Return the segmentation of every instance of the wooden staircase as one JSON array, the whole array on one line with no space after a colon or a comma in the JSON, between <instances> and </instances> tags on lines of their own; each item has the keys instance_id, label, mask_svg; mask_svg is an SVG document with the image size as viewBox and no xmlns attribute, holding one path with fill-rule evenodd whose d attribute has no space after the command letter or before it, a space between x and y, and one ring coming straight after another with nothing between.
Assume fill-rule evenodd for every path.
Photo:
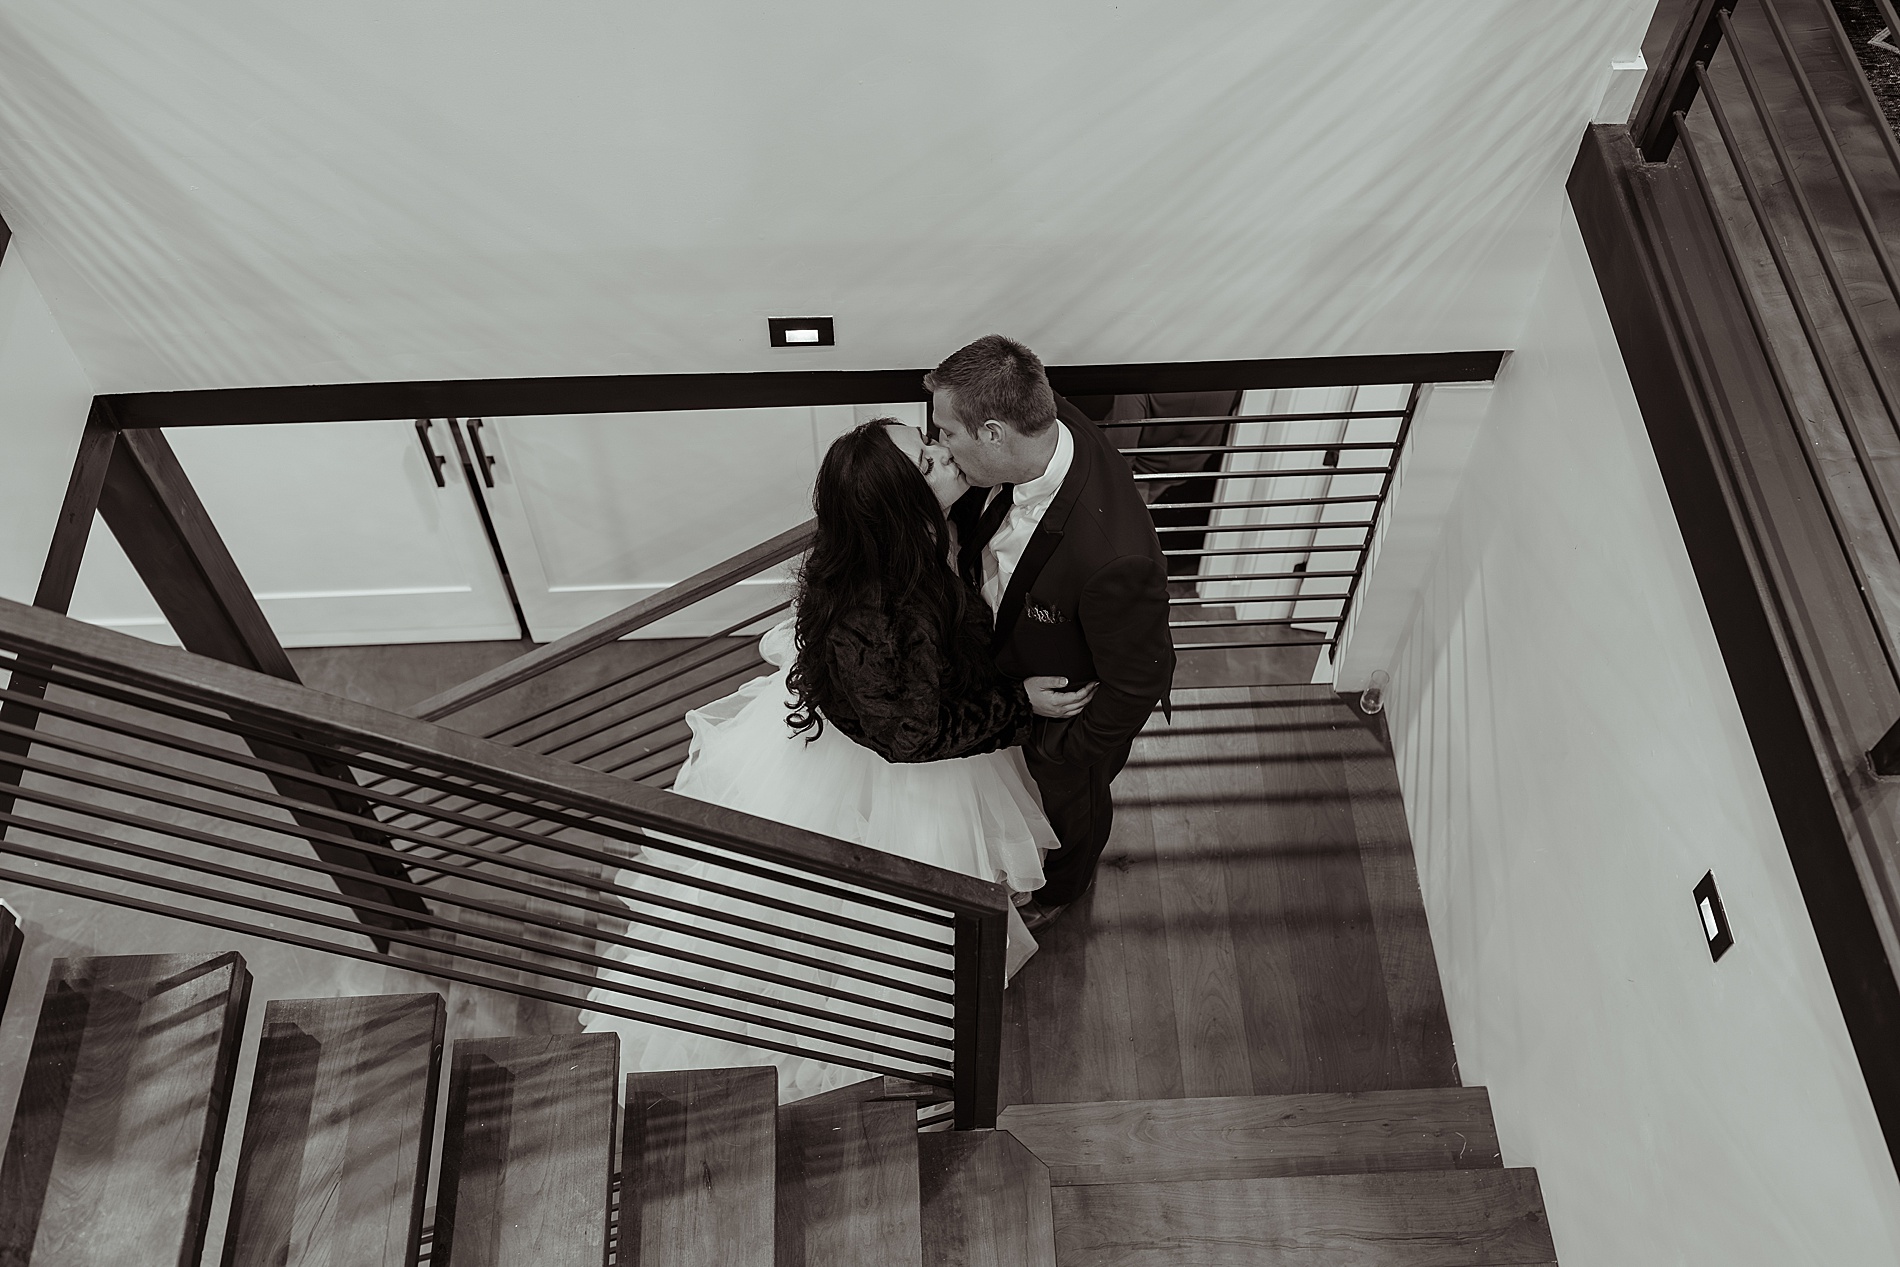
<instances>
[{"instance_id":1,"label":"wooden staircase","mask_svg":"<svg viewBox=\"0 0 1900 1267\"><path fill-rule=\"evenodd\" d=\"M1487 1096L1483 1088L1443 1089L1013 1106L998 1123L1044 1163L1051 1185L1056 1256L1062 1267L1225 1267L1229 1264L1378 1265L1382 1267L1496 1267L1555 1263L1556 1256L1534 1170L1503 1167Z\"/></svg>"},{"instance_id":2,"label":"wooden staircase","mask_svg":"<svg viewBox=\"0 0 1900 1267\"><path fill-rule=\"evenodd\" d=\"M265 1009L220 1260L226 1266L598 1267L607 1262L667 1267L1125 1267L1279 1263L1397 1267L1527 1267L1556 1261L1534 1171L1503 1168L1486 1093L1477 1088L1011 1106L995 1131L919 1130L919 1087L884 1077L780 1106L772 1068L633 1073L617 1096L618 1039L611 1034L490 1038L453 1043L433 1210L428 1202L445 1028L440 996L413 995L269 1001ZM54 963L0 1174L0 1267L199 1263L240 1053L251 978L238 954L71 958Z\"/></svg>"}]
</instances>

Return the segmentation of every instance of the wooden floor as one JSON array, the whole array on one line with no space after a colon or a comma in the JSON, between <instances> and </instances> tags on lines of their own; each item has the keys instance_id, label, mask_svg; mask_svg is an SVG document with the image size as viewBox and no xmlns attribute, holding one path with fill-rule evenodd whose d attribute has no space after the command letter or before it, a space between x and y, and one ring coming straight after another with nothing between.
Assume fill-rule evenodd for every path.
<instances>
[{"instance_id":1,"label":"wooden floor","mask_svg":"<svg viewBox=\"0 0 1900 1267\"><path fill-rule=\"evenodd\" d=\"M1041 949L1015 979L1006 997L1002 1103L1010 1104L1457 1086L1458 1074L1414 868L1395 770L1381 730L1321 685L1177 690L1172 719L1155 718L1116 785L1116 826L1094 888L1041 935Z\"/></svg>"}]
</instances>

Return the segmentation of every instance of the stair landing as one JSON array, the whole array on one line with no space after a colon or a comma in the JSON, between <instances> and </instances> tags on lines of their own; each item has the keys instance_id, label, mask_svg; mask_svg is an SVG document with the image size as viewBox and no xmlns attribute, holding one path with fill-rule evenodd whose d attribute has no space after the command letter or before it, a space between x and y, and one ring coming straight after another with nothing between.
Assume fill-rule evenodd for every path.
<instances>
[{"instance_id":1,"label":"stair landing","mask_svg":"<svg viewBox=\"0 0 1900 1267\"><path fill-rule=\"evenodd\" d=\"M1176 690L1172 718L1155 715L1115 787L1115 827L1094 888L1040 935L1041 948L1007 990L1002 1095L1003 1105L1458 1086L1459 1079L1395 770L1383 730L1324 685Z\"/></svg>"}]
</instances>

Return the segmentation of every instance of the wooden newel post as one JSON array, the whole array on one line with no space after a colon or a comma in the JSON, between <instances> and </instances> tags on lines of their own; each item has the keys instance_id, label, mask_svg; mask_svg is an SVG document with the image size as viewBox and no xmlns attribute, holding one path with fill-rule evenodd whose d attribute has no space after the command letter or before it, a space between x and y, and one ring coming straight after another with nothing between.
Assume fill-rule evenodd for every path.
<instances>
[{"instance_id":1,"label":"wooden newel post","mask_svg":"<svg viewBox=\"0 0 1900 1267\"><path fill-rule=\"evenodd\" d=\"M954 927L955 983L954 987L953 1092L955 1099L954 1125L957 1130L992 1129L998 1118L1006 935L1005 912L958 913Z\"/></svg>"}]
</instances>

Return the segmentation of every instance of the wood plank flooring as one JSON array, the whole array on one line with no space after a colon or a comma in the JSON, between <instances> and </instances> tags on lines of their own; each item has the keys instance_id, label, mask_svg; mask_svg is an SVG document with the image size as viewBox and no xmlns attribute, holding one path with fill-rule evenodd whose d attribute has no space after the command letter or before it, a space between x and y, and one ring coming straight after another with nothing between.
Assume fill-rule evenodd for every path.
<instances>
[{"instance_id":1,"label":"wood plank flooring","mask_svg":"<svg viewBox=\"0 0 1900 1267\"><path fill-rule=\"evenodd\" d=\"M916 1111L909 1103L873 1101L857 1103L795 1101L778 1108L776 1235L776 1267L922 1267L919 1152Z\"/></svg>"},{"instance_id":2,"label":"wood plank flooring","mask_svg":"<svg viewBox=\"0 0 1900 1267\"><path fill-rule=\"evenodd\" d=\"M613 1033L564 1036L524 1036L463 1041L455 1043L436 1210L432 1265L441 1267L499 1267L531 1261L539 1267L598 1267L606 1258L617 1115L618 1041Z\"/></svg>"},{"instance_id":3,"label":"wood plank flooring","mask_svg":"<svg viewBox=\"0 0 1900 1267\"><path fill-rule=\"evenodd\" d=\"M251 980L240 955L226 954L65 958L53 963L0 1173L0 1265L20 1267L30 1263L197 1263L211 1205L211 1181L221 1146Z\"/></svg>"},{"instance_id":4,"label":"wood plank flooring","mask_svg":"<svg viewBox=\"0 0 1900 1267\"><path fill-rule=\"evenodd\" d=\"M357 1267L399 1267L412 1261L419 1234L433 1131L445 1012L440 995L422 994L272 1001L268 1005L234 1184L225 1258L227 1267L299 1267L347 1263Z\"/></svg>"},{"instance_id":5,"label":"wood plank flooring","mask_svg":"<svg viewBox=\"0 0 1900 1267\"><path fill-rule=\"evenodd\" d=\"M1170 718L1153 719L1116 786L1116 825L1094 888L1040 935L1041 947L1006 994L1002 1104L1049 1103L1458 1086L1457 1068L1412 860L1396 773L1382 730L1325 686L1180 689Z\"/></svg>"},{"instance_id":6,"label":"wood plank flooring","mask_svg":"<svg viewBox=\"0 0 1900 1267\"><path fill-rule=\"evenodd\" d=\"M1000 1131L942 1132L919 1134L922 1251L924 1267L1055 1267L1053 1216L1049 1175L1042 1162L1010 1134Z\"/></svg>"},{"instance_id":7,"label":"wood plank flooring","mask_svg":"<svg viewBox=\"0 0 1900 1267\"><path fill-rule=\"evenodd\" d=\"M1048 1168L1049 1182L1060 1186L1439 1169L1494 1168L1503 1165L1485 1088L1438 1088L1280 1096L1199 1098L1013 1106L1002 1114L999 1126L1027 1146Z\"/></svg>"},{"instance_id":8,"label":"wood plank flooring","mask_svg":"<svg viewBox=\"0 0 1900 1267\"><path fill-rule=\"evenodd\" d=\"M777 1072L771 1067L636 1073L626 1079L619 1262L684 1267L772 1267L777 1159Z\"/></svg>"},{"instance_id":9,"label":"wood plank flooring","mask_svg":"<svg viewBox=\"0 0 1900 1267\"><path fill-rule=\"evenodd\" d=\"M1527 1267L1555 1262L1556 1256L1535 1172L1526 1168L1071 1186L1053 1190L1058 1261L1066 1267L1362 1267Z\"/></svg>"}]
</instances>

